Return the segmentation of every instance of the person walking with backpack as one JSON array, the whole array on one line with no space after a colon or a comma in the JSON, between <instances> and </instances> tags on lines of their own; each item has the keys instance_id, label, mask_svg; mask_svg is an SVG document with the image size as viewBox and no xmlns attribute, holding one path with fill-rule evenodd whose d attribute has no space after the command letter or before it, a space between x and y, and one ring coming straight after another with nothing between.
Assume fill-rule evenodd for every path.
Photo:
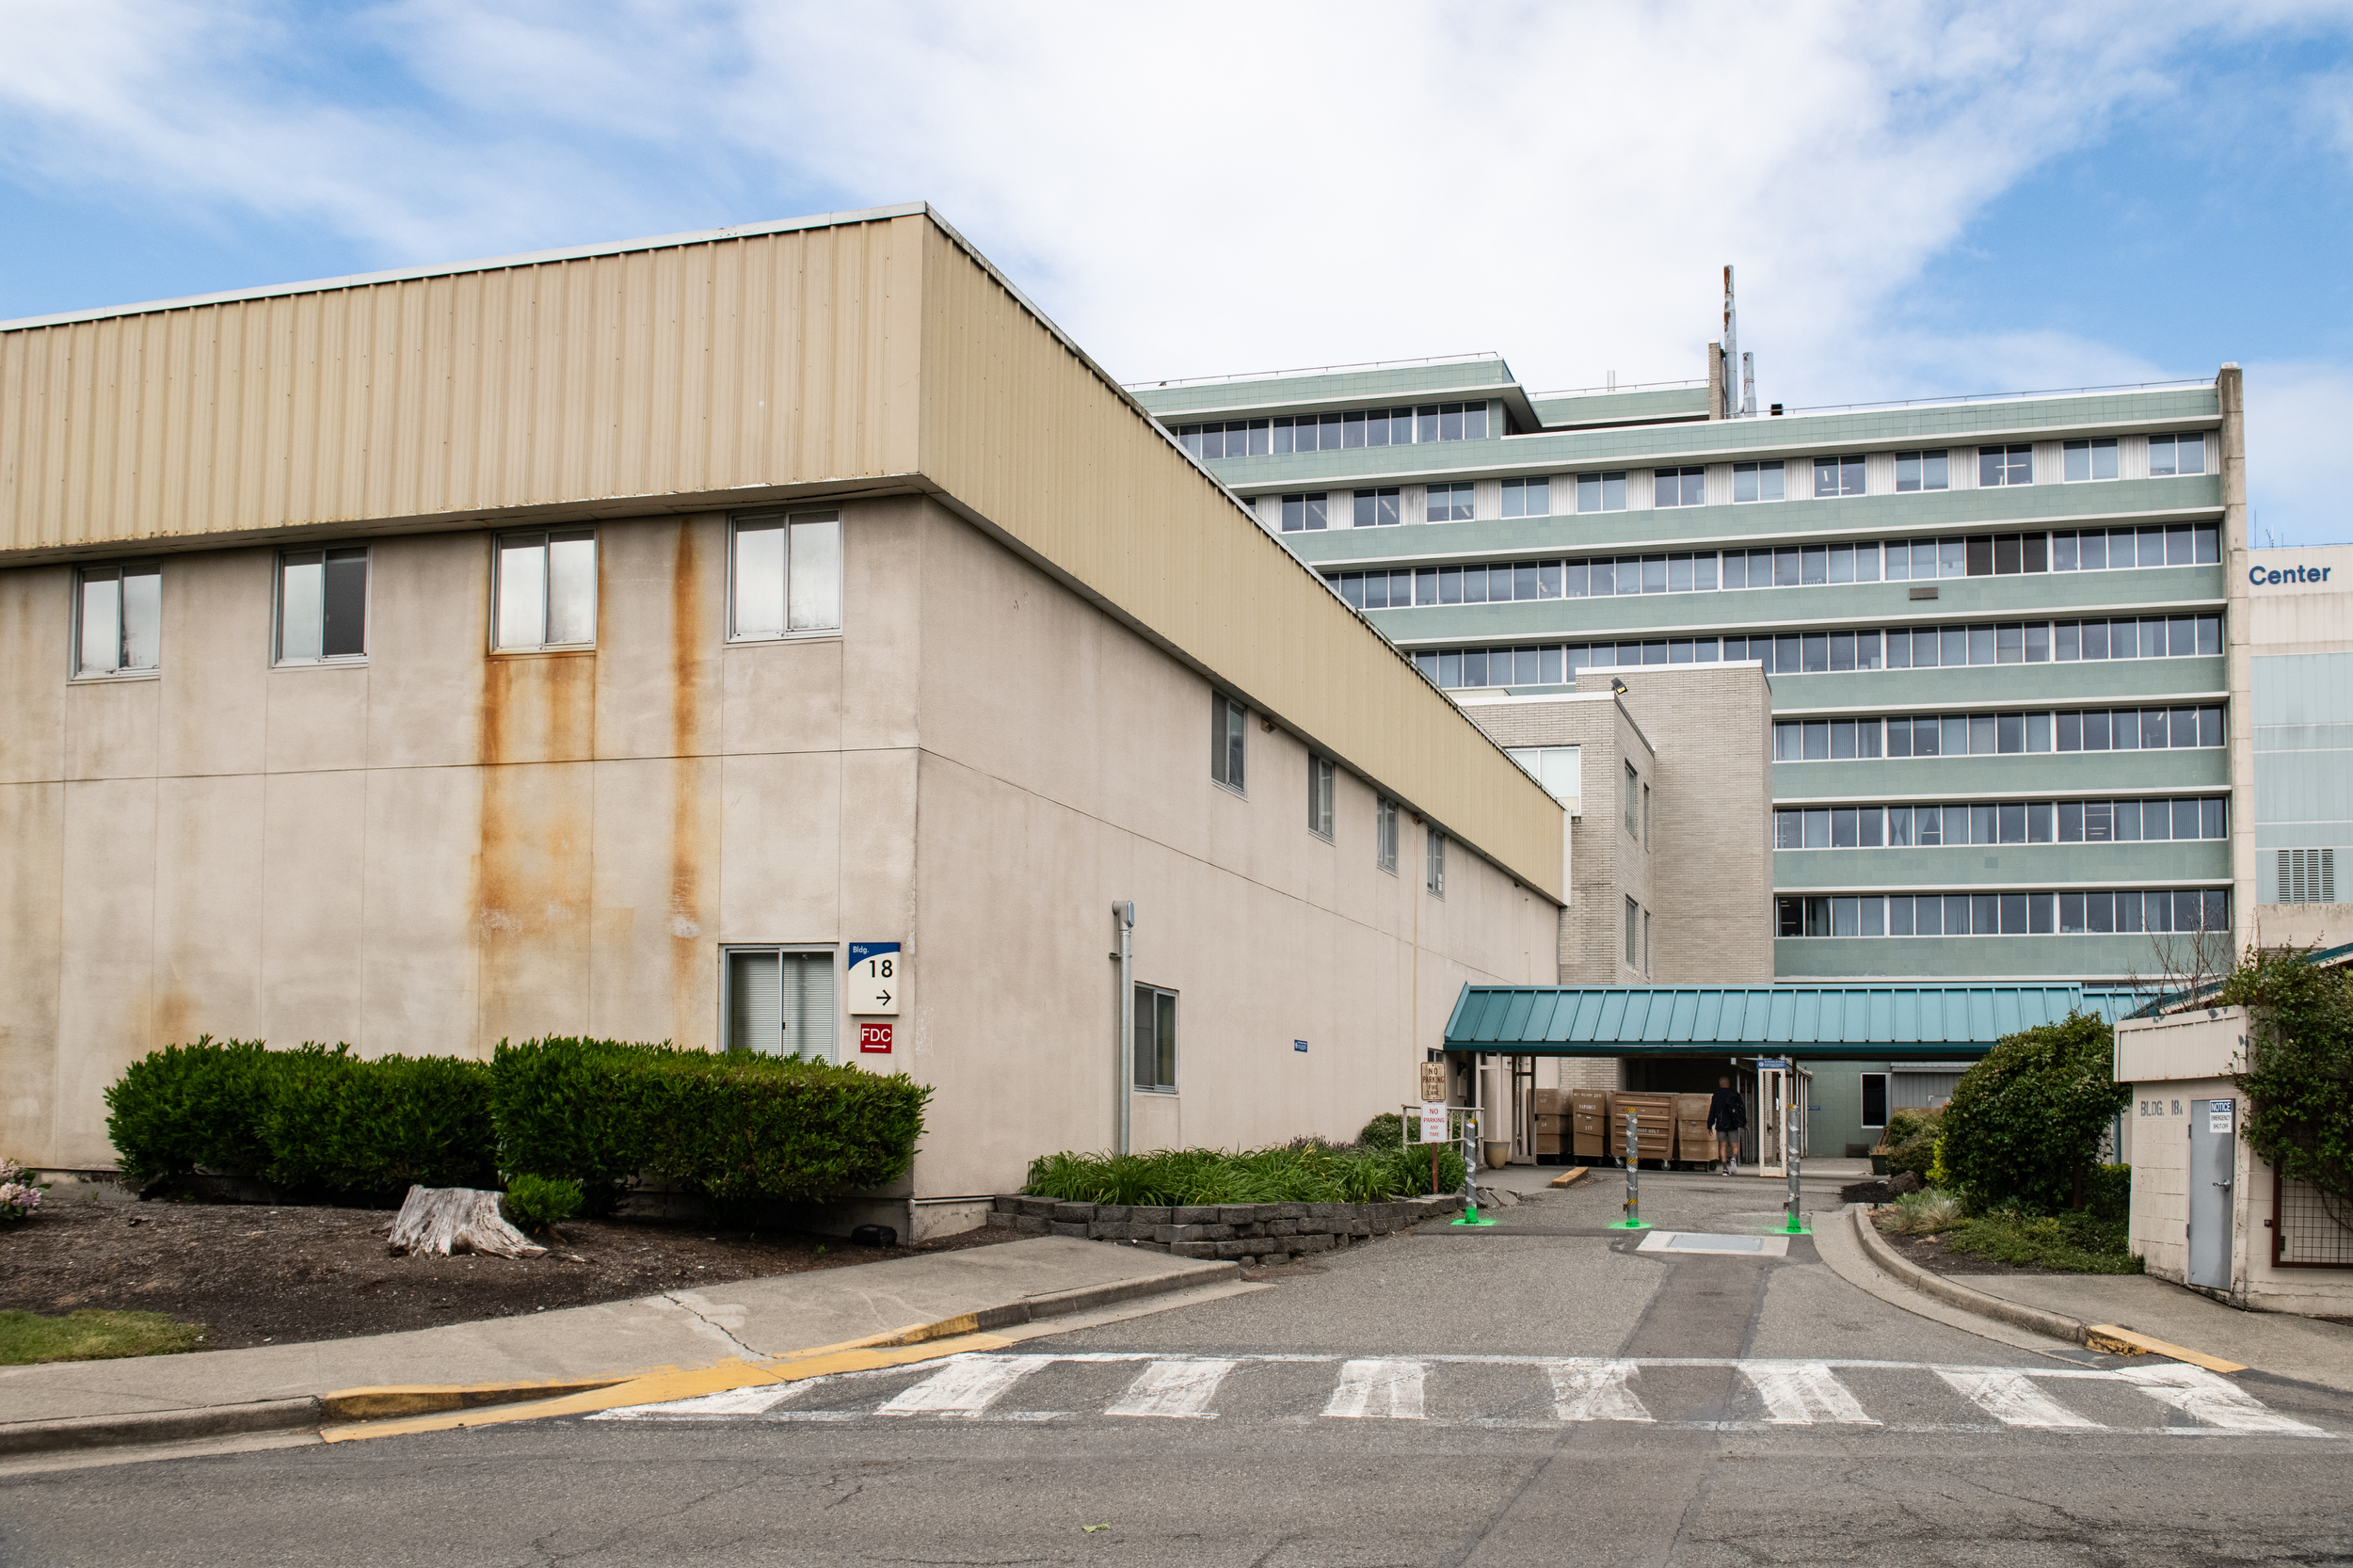
<instances>
[{"instance_id":1,"label":"person walking with backpack","mask_svg":"<svg viewBox=\"0 0 2353 1568\"><path fill-rule=\"evenodd\" d=\"M1711 1098L1706 1126L1715 1133L1719 1153L1719 1168L1725 1174L1737 1174L1739 1133L1747 1125L1745 1103L1739 1094L1733 1088L1731 1077L1722 1076Z\"/></svg>"}]
</instances>

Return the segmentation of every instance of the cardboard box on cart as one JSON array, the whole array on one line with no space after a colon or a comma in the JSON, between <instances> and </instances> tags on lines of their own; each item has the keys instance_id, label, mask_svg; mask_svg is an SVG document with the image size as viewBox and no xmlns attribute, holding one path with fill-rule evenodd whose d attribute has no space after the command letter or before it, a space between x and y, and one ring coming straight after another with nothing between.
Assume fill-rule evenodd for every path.
<instances>
[{"instance_id":1,"label":"cardboard box on cart","mask_svg":"<svg viewBox=\"0 0 2353 1568\"><path fill-rule=\"evenodd\" d=\"M1597 1089L1576 1089L1564 1091L1569 1108L1571 1150L1573 1157L1580 1160L1598 1160L1607 1154L1605 1127L1608 1106L1608 1091Z\"/></svg>"}]
</instances>

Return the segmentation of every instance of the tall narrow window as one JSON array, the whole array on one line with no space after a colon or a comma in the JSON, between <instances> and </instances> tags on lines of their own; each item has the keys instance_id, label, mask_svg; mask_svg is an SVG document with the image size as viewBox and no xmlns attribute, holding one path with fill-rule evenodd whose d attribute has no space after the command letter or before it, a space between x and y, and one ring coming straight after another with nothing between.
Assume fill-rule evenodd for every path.
<instances>
[{"instance_id":1,"label":"tall narrow window","mask_svg":"<svg viewBox=\"0 0 2353 1568\"><path fill-rule=\"evenodd\" d=\"M1308 760L1308 785L1307 822L1311 832L1327 840L1334 836L1335 765L1330 760L1310 754Z\"/></svg>"},{"instance_id":2,"label":"tall narrow window","mask_svg":"<svg viewBox=\"0 0 2353 1568\"><path fill-rule=\"evenodd\" d=\"M731 604L728 635L732 640L765 640L804 633L841 630L843 556L841 524L837 512L738 519L733 525L730 566Z\"/></svg>"},{"instance_id":3,"label":"tall narrow window","mask_svg":"<svg viewBox=\"0 0 2353 1568\"><path fill-rule=\"evenodd\" d=\"M1244 734L1245 708L1241 702L1222 694L1212 694L1212 730L1211 773L1213 780L1239 792L1244 789L1245 739Z\"/></svg>"},{"instance_id":4,"label":"tall narrow window","mask_svg":"<svg viewBox=\"0 0 2353 1568\"><path fill-rule=\"evenodd\" d=\"M1399 808L1394 800L1381 796L1376 805L1376 864L1379 869L1393 874L1397 872L1399 845Z\"/></svg>"},{"instance_id":5,"label":"tall narrow window","mask_svg":"<svg viewBox=\"0 0 2353 1568\"><path fill-rule=\"evenodd\" d=\"M1640 907L1632 896L1626 895L1624 900L1625 926L1625 960L1629 967L1638 967L1638 955Z\"/></svg>"},{"instance_id":6,"label":"tall narrow window","mask_svg":"<svg viewBox=\"0 0 2353 1568\"><path fill-rule=\"evenodd\" d=\"M833 952L763 948L736 948L726 951L725 980L728 1049L830 1062L838 1059Z\"/></svg>"},{"instance_id":7,"label":"tall narrow window","mask_svg":"<svg viewBox=\"0 0 2353 1568\"><path fill-rule=\"evenodd\" d=\"M82 677L141 673L158 668L160 647L160 568L151 566L86 568L79 573L78 584L75 674Z\"/></svg>"},{"instance_id":8,"label":"tall narrow window","mask_svg":"<svg viewBox=\"0 0 2353 1568\"><path fill-rule=\"evenodd\" d=\"M1138 984L1134 989L1134 1036L1133 1048L1134 1086L1139 1092L1174 1094L1176 1089L1176 992L1164 988Z\"/></svg>"},{"instance_id":9,"label":"tall narrow window","mask_svg":"<svg viewBox=\"0 0 2353 1568\"><path fill-rule=\"evenodd\" d=\"M596 539L592 530L502 536L498 540L495 569L495 648L504 650L594 645L597 615Z\"/></svg>"},{"instance_id":10,"label":"tall narrow window","mask_svg":"<svg viewBox=\"0 0 2353 1568\"><path fill-rule=\"evenodd\" d=\"M1629 761L1624 764L1625 770L1623 810L1625 827L1628 834L1640 840L1641 833L1639 793L1641 787L1640 776L1634 765Z\"/></svg>"},{"instance_id":11,"label":"tall narrow window","mask_svg":"<svg viewBox=\"0 0 2353 1568\"><path fill-rule=\"evenodd\" d=\"M284 553L280 559L276 662L284 665L363 657L369 552L363 547Z\"/></svg>"},{"instance_id":12,"label":"tall narrow window","mask_svg":"<svg viewBox=\"0 0 2353 1568\"><path fill-rule=\"evenodd\" d=\"M1446 870L1446 834L1434 827L1429 827L1426 836L1426 888L1433 894L1443 897L1445 890Z\"/></svg>"}]
</instances>

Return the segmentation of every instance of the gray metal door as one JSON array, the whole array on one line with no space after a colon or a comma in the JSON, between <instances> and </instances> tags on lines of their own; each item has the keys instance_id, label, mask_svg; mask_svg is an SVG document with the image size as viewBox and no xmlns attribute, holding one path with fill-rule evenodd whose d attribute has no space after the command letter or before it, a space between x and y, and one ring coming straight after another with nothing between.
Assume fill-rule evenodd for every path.
<instances>
[{"instance_id":1,"label":"gray metal door","mask_svg":"<svg viewBox=\"0 0 2353 1568\"><path fill-rule=\"evenodd\" d=\"M2233 1241L2235 1124L2233 1101L2230 1099L2192 1100L2189 1126L2187 1279L2191 1285L2227 1290L2232 1285L2231 1253Z\"/></svg>"}]
</instances>

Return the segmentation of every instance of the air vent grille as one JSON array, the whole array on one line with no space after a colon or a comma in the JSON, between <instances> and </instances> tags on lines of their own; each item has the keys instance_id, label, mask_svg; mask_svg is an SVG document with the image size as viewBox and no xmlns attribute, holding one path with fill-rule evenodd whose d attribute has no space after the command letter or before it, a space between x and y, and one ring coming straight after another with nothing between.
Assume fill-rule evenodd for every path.
<instances>
[{"instance_id":1,"label":"air vent grille","mask_svg":"<svg viewBox=\"0 0 2353 1568\"><path fill-rule=\"evenodd\" d=\"M2278 900L2284 904L2335 904L2333 848L2296 848L2278 850Z\"/></svg>"}]
</instances>

